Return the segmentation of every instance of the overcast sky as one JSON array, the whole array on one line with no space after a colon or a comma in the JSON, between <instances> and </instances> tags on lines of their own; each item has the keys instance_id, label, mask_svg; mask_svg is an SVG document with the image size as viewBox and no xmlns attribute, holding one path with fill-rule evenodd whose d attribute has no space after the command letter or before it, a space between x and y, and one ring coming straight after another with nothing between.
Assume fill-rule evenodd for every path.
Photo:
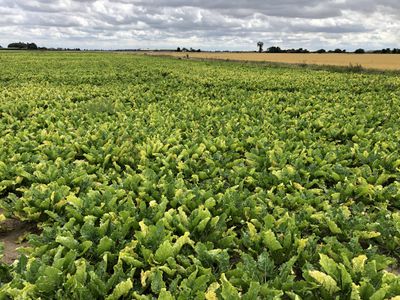
<instances>
[{"instance_id":1,"label":"overcast sky","mask_svg":"<svg viewBox=\"0 0 400 300\"><path fill-rule=\"evenodd\" d=\"M256 50L257 41L263 41L267 47L274 45L286 48L306 48L314 50L321 48L345 48L350 50L361 47L367 49L400 47L400 0L231 0L206 0L194 1L172 0L30 0L0 0L0 44L4 47L15 41L36 42L39 46L56 47L79 47L83 49L162 48L190 47L208 50Z\"/></svg>"}]
</instances>

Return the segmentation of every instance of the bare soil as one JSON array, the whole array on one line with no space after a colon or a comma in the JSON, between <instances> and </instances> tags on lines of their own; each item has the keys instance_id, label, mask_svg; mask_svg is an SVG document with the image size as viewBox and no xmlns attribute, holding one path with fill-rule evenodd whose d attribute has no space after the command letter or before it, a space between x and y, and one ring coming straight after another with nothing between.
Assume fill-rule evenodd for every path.
<instances>
[{"instance_id":1,"label":"bare soil","mask_svg":"<svg viewBox=\"0 0 400 300\"><path fill-rule=\"evenodd\" d=\"M19 256L17 248L21 247L28 246L28 243L20 240L22 237L28 233L35 231L35 227L33 224L19 221L14 219L8 219L5 221L0 223L0 240L4 245L4 251L3 255L2 262L9 264L13 263ZM0 214L4 213L0 208Z\"/></svg>"}]
</instances>

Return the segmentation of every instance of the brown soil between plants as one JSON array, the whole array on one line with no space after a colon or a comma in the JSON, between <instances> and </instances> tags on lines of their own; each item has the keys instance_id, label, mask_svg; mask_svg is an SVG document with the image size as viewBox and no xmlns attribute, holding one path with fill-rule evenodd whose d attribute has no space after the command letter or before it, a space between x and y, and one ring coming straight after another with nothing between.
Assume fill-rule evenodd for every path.
<instances>
[{"instance_id":1,"label":"brown soil between plants","mask_svg":"<svg viewBox=\"0 0 400 300\"><path fill-rule=\"evenodd\" d=\"M7 219L6 221L0 222L0 242L2 242L4 246L3 258L0 260L3 262L9 264L13 263L19 256L17 248L21 247L28 246L28 242L20 241L23 236L35 230L35 226L33 224L19 221L14 219ZM0 214L4 213L0 208Z\"/></svg>"}]
</instances>

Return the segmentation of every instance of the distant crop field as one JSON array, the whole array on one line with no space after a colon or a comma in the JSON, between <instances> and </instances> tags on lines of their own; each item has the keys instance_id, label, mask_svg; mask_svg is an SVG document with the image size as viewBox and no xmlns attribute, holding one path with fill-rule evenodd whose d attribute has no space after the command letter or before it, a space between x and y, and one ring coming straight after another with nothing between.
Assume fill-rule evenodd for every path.
<instances>
[{"instance_id":1,"label":"distant crop field","mask_svg":"<svg viewBox=\"0 0 400 300\"><path fill-rule=\"evenodd\" d=\"M399 300L400 286L400 77L390 73L356 73L279 67L269 68L254 64L185 60L119 53L53 53L1 52L0 94L0 299L73 299L252 300L386 299Z\"/></svg>"},{"instance_id":2,"label":"distant crop field","mask_svg":"<svg viewBox=\"0 0 400 300\"><path fill-rule=\"evenodd\" d=\"M329 53L321 54L310 53L306 54L296 54L288 53L280 54L258 53L222 53L202 52L198 53L194 52L187 53L181 52L153 52L152 54L173 56L176 57L186 57L186 54L193 58L216 59L224 60L247 61L256 61L275 62L295 64L306 64L323 65L342 66L359 65L367 69L390 70L400 70L400 54L333 54Z\"/></svg>"}]
</instances>

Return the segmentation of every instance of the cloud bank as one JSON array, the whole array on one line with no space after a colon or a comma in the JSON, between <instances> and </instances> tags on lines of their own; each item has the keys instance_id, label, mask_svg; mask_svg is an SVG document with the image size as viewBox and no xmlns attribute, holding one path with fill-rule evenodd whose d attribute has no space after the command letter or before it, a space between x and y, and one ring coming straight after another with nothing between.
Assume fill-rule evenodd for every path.
<instances>
[{"instance_id":1,"label":"cloud bank","mask_svg":"<svg viewBox=\"0 0 400 300\"><path fill-rule=\"evenodd\" d=\"M33 41L40 45L50 47L77 47L90 49L159 48L193 47L208 50L255 50L257 41L263 41L266 46L275 45L287 48L344 48L351 50L360 47L371 49L387 47L400 47L400 2L396 0L282 0L278 1L266 0L211 0L193 1L171 0L41 0L0 0L0 45L4 46L13 41Z\"/></svg>"}]
</instances>

